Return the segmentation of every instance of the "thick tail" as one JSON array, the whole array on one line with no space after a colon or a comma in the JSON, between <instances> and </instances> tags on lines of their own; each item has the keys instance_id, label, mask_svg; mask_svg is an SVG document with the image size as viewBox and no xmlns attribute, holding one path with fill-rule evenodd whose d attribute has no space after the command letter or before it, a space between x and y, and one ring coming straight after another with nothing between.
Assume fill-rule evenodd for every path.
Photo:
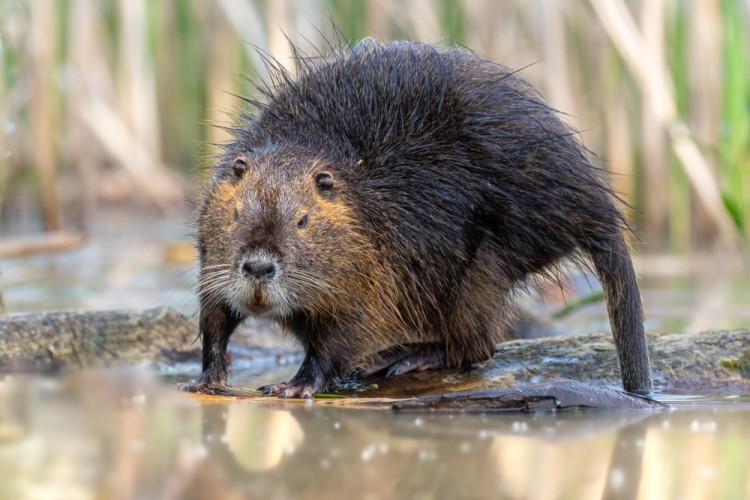
<instances>
[{"instance_id":1,"label":"thick tail","mask_svg":"<svg viewBox=\"0 0 750 500\"><path fill-rule=\"evenodd\" d=\"M608 244L588 251L604 290L610 322L619 359L623 386L626 391L639 394L649 394L652 389L651 369L643 324L643 314L639 291L634 270L624 239L621 237L614 241L609 240Z\"/></svg>"}]
</instances>

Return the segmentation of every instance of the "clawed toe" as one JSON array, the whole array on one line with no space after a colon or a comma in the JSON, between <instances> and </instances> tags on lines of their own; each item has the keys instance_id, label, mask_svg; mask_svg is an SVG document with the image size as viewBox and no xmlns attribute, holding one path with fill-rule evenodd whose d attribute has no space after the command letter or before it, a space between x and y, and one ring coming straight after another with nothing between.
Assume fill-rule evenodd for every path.
<instances>
[{"instance_id":1,"label":"clawed toe","mask_svg":"<svg viewBox=\"0 0 750 500\"><path fill-rule=\"evenodd\" d=\"M304 398L312 398L314 393L316 392L313 386L301 384L294 384L290 382L279 384L272 384L260 387L259 390L264 396L277 396L281 398L295 398L299 397Z\"/></svg>"}]
</instances>

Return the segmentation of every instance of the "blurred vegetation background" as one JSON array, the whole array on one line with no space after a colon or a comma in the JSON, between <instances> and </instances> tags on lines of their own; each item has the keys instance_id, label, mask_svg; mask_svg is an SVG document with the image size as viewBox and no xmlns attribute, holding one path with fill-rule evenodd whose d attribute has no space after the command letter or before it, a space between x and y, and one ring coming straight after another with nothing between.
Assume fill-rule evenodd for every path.
<instances>
[{"instance_id":1,"label":"blurred vegetation background","mask_svg":"<svg viewBox=\"0 0 750 500\"><path fill-rule=\"evenodd\" d=\"M517 69L575 126L632 208L629 215L646 251L653 252L742 247L750 241L750 5L749 0L326 0L0 0L0 234L69 228L86 230L103 206L154 212L184 209L201 179L200 168L216 143L229 139L225 131L212 125L232 125L232 113L249 87L243 77L263 78L266 74L256 48L270 53L283 64L292 66L287 38L309 53L335 39L334 23L348 43L369 35L381 40L408 39L465 45L489 59Z\"/></svg>"}]
</instances>

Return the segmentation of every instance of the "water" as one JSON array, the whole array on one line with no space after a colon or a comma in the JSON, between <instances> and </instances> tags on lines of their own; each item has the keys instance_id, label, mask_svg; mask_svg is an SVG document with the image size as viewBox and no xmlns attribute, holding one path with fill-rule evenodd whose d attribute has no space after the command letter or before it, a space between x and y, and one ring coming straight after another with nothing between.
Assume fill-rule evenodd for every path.
<instances>
[{"instance_id":1,"label":"water","mask_svg":"<svg viewBox=\"0 0 750 500\"><path fill-rule=\"evenodd\" d=\"M679 402L675 411L658 413L582 413L525 415L440 413L397 413L387 409L354 409L297 401L260 404L245 400L209 399L179 393L140 370L80 372L64 378L10 377L0 382L0 498L52 497L57 498L299 498L603 498L640 496L646 498L746 498L750 492L750 398L742 396L722 400Z\"/></svg>"},{"instance_id":2,"label":"water","mask_svg":"<svg viewBox=\"0 0 750 500\"><path fill-rule=\"evenodd\" d=\"M339 400L258 402L217 398L203 398L174 391L174 381L194 379L200 369L195 363L172 373L158 375L137 369L76 372L55 377L13 375L0 379L0 498L283 498L292 497L319 498L750 498L750 394L729 389L708 394L660 394L658 398L674 405L674 411L658 413L573 413L528 415L439 413L395 413L386 404L371 408L339 407ZM54 255L39 255L0 262L0 283L9 311L73 308L100 309L169 305L188 315L195 313L194 276L187 229L176 220L156 223L123 220L100 225L82 248ZM748 274L729 269L704 272L683 266L669 274L650 271L648 258L639 263L649 330L673 331L750 326ZM234 367L232 385L248 388L289 379L301 359L291 350L281 357L257 358ZM559 322L572 332L607 329L604 306L595 303ZM550 312L563 305L560 298L550 291L543 298ZM585 294L585 279L571 282Z\"/></svg>"}]
</instances>

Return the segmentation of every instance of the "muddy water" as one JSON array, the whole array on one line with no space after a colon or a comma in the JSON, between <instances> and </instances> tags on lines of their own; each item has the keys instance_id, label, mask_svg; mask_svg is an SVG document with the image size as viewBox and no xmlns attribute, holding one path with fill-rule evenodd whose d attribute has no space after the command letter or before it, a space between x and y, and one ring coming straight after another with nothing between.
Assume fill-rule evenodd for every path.
<instances>
[{"instance_id":1,"label":"muddy water","mask_svg":"<svg viewBox=\"0 0 750 500\"><path fill-rule=\"evenodd\" d=\"M0 385L0 498L447 498L748 498L750 494L750 398L732 394L709 401L679 401L675 411L660 413L583 413L526 415L435 413L397 413L387 409L356 409L291 402L260 404L248 400L202 399L177 392L147 373L131 370L84 372L61 378L6 377Z\"/></svg>"}]
</instances>

